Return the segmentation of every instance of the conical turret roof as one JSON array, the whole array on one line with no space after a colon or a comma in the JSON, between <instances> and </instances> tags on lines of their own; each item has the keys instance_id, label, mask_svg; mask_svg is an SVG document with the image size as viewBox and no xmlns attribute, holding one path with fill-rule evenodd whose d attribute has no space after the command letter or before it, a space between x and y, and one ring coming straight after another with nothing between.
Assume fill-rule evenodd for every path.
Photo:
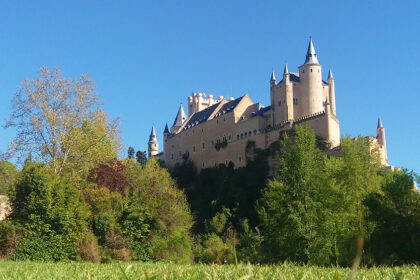
<instances>
[{"instance_id":1,"label":"conical turret roof","mask_svg":"<svg viewBox=\"0 0 420 280\"><path fill-rule=\"evenodd\" d=\"M286 62L284 69L284 73L282 74L288 74L289 73L287 64Z\"/></svg>"},{"instance_id":2,"label":"conical turret roof","mask_svg":"<svg viewBox=\"0 0 420 280\"><path fill-rule=\"evenodd\" d=\"M329 70L328 79L333 78L333 76L331 68Z\"/></svg>"},{"instance_id":3,"label":"conical turret roof","mask_svg":"<svg viewBox=\"0 0 420 280\"><path fill-rule=\"evenodd\" d=\"M277 80L276 79L274 71L272 71L270 80L273 81Z\"/></svg>"},{"instance_id":4,"label":"conical turret roof","mask_svg":"<svg viewBox=\"0 0 420 280\"><path fill-rule=\"evenodd\" d=\"M310 40L306 56L305 63L303 64L319 64L315 50L312 39L311 37Z\"/></svg>"},{"instance_id":5,"label":"conical turret roof","mask_svg":"<svg viewBox=\"0 0 420 280\"><path fill-rule=\"evenodd\" d=\"M383 128L382 122L380 117L378 117L378 124L377 128Z\"/></svg>"},{"instance_id":6,"label":"conical turret roof","mask_svg":"<svg viewBox=\"0 0 420 280\"><path fill-rule=\"evenodd\" d=\"M166 123L164 131L164 134L169 134L170 132L169 131L168 124Z\"/></svg>"},{"instance_id":7,"label":"conical turret roof","mask_svg":"<svg viewBox=\"0 0 420 280\"><path fill-rule=\"evenodd\" d=\"M174 122L173 124L173 128L175 126L181 126L186 119L186 116L184 110L182 106L182 104L181 104L178 112Z\"/></svg>"},{"instance_id":8,"label":"conical turret roof","mask_svg":"<svg viewBox=\"0 0 420 280\"><path fill-rule=\"evenodd\" d=\"M153 125L152 128L149 139L149 142L158 142L157 139L155 128Z\"/></svg>"}]
</instances>

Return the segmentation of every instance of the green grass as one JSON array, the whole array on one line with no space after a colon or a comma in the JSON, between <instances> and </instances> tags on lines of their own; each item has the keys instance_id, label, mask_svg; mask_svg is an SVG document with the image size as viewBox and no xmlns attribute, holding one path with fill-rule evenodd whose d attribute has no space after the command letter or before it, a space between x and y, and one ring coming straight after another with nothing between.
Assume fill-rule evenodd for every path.
<instances>
[{"instance_id":1,"label":"green grass","mask_svg":"<svg viewBox=\"0 0 420 280\"><path fill-rule=\"evenodd\" d=\"M167 263L142 263L138 262L101 264L83 263L72 262L64 263L22 262L5 261L0 261L0 279L117 279L236 279L285 279L289 280L294 279L348 279L351 272L350 269L338 268L333 267L329 268L324 268L313 266L299 266L290 264L274 265L273 266L243 265L236 266L232 265L204 265L200 264L192 265L179 265ZM420 279L420 266L401 266L399 267L393 267L363 268L358 270L354 279Z\"/></svg>"}]
</instances>

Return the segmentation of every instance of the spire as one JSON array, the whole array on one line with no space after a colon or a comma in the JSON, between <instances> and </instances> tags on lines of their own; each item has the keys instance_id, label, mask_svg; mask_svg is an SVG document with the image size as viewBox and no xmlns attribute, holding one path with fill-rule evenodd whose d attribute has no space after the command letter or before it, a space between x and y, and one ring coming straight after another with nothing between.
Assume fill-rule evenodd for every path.
<instances>
[{"instance_id":1,"label":"spire","mask_svg":"<svg viewBox=\"0 0 420 280\"><path fill-rule=\"evenodd\" d=\"M287 64L286 62L284 69L284 73L282 74L288 74L289 73Z\"/></svg>"},{"instance_id":2,"label":"spire","mask_svg":"<svg viewBox=\"0 0 420 280\"><path fill-rule=\"evenodd\" d=\"M329 70L328 79L334 78L333 77L333 76L331 68Z\"/></svg>"},{"instance_id":3,"label":"spire","mask_svg":"<svg viewBox=\"0 0 420 280\"><path fill-rule=\"evenodd\" d=\"M170 133L168 128L168 124L166 123L164 131L164 134L169 134Z\"/></svg>"},{"instance_id":4,"label":"spire","mask_svg":"<svg viewBox=\"0 0 420 280\"><path fill-rule=\"evenodd\" d=\"M153 125L152 128L151 133L149 138L149 142L157 142L157 140L155 128Z\"/></svg>"},{"instance_id":5,"label":"spire","mask_svg":"<svg viewBox=\"0 0 420 280\"><path fill-rule=\"evenodd\" d=\"M182 104L181 104L178 112L174 122L173 127L175 126L179 126L179 127L183 124L186 119L186 116L184 110L182 106Z\"/></svg>"},{"instance_id":6,"label":"spire","mask_svg":"<svg viewBox=\"0 0 420 280\"><path fill-rule=\"evenodd\" d=\"M276 79L275 75L274 70L272 72L270 81L276 81Z\"/></svg>"},{"instance_id":7,"label":"spire","mask_svg":"<svg viewBox=\"0 0 420 280\"><path fill-rule=\"evenodd\" d=\"M305 63L303 64L319 64L317 57L312 40L312 38L310 38L310 40L306 56Z\"/></svg>"},{"instance_id":8,"label":"spire","mask_svg":"<svg viewBox=\"0 0 420 280\"><path fill-rule=\"evenodd\" d=\"M380 117L378 117L378 124L377 128L383 128L382 122Z\"/></svg>"}]
</instances>

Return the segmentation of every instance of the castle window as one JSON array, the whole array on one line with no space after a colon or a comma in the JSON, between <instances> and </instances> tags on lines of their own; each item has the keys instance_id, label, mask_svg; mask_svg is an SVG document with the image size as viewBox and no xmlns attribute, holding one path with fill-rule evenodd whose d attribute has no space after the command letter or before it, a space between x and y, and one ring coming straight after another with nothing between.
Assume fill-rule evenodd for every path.
<instances>
[{"instance_id":1,"label":"castle window","mask_svg":"<svg viewBox=\"0 0 420 280\"><path fill-rule=\"evenodd\" d=\"M195 151L195 147L194 145L192 150L193 150L194 153Z\"/></svg>"},{"instance_id":2,"label":"castle window","mask_svg":"<svg viewBox=\"0 0 420 280\"><path fill-rule=\"evenodd\" d=\"M281 106L281 101L279 101L278 104L278 106Z\"/></svg>"},{"instance_id":3,"label":"castle window","mask_svg":"<svg viewBox=\"0 0 420 280\"><path fill-rule=\"evenodd\" d=\"M244 137L243 133L241 133L241 139Z\"/></svg>"},{"instance_id":4,"label":"castle window","mask_svg":"<svg viewBox=\"0 0 420 280\"><path fill-rule=\"evenodd\" d=\"M171 155L171 159L173 159L174 155L172 153Z\"/></svg>"},{"instance_id":5,"label":"castle window","mask_svg":"<svg viewBox=\"0 0 420 280\"><path fill-rule=\"evenodd\" d=\"M311 72L314 72L312 71L314 70L310 69Z\"/></svg>"},{"instance_id":6,"label":"castle window","mask_svg":"<svg viewBox=\"0 0 420 280\"><path fill-rule=\"evenodd\" d=\"M202 167L204 167L204 161L202 164Z\"/></svg>"},{"instance_id":7,"label":"castle window","mask_svg":"<svg viewBox=\"0 0 420 280\"><path fill-rule=\"evenodd\" d=\"M248 134L247 133L246 131L245 133L245 138L246 138Z\"/></svg>"},{"instance_id":8,"label":"castle window","mask_svg":"<svg viewBox=\"0 0 420 280\"><path fill-rule=\"evenodd\" d=\"M239 157L239 161L241 162L241 157Z\"/></svg>"},{"instance_id":9,"label":"castle window","mask_svg":"<svg viewBox=\"0 0 420 280\"><path fill-rule=\"evenodd\" d=\"M255 128L254 130L254 135L256 135L257 134L257 130Z\"/></svg>"},{"instance_id":10,"label":"castle window","mask_svg":"<svg viewBox=\"0 0 420 280\"><path fill-rule=\"evenodd\" d=\"M304 73L305 73L304 69L303 72Z\"/></svg>"},{"instance_id":11,"label":"castle window","mask_svg":"<svg viewBox=\"0 0 420 280\"><path fill-rule=\"evenodd\" d=\"M248 134L250 136L252 136L252 134L250 130Z\"/></svg>"},{"instance_id":12,"label":"castle window","mask_svg":"<svg viewBox=\"0 0 420 280\"><path fill-rule=\"evenodd\" d=\"M293 103L294 105L298 105L298 99L297 98L293 98Z\"/></svg>"},{"instance_id":13,"label":"castle window","mask_svg":"<svg viewBox=\"0 0 420 280\"><path fill-rule=\"evenodd\" d=\"M205 143L203 141L202 146L202 148L205 149Z\"/></svg>"},{"instance_id":14,"label":"castle window","mask_svg":"<svg viewBox=\"0 0 420 280\"><path fill-rule=\"evenodd\" d=\"M231 135L229 133L229 140L231 140Z\"/></svg>"},{"instance_id":15,"label":"castle window","mask_svg":"<svg viewBox=\"0 0 420 280\"><path fill-rule=\"evenodd\" d=\"M238 133L237 135L237 140L239 140L240 139L240 135Z\"/></svg>"}]
</instances>

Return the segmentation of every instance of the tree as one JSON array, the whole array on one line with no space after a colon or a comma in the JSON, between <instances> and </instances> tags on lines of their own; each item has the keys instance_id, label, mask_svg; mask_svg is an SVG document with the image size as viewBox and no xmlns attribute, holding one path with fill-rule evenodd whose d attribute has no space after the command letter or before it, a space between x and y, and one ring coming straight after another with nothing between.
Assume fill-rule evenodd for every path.
<instances>
[{"instance_id":1,"label":"tree","mask_svg":"<svg viewBox=\"0 0 420 280\"><path fill-rule=\"evenodd\" d=\"M137 151L136 156L136 161L142 165L143 167L146 164L147 160L146 152L144 151L139 151L141 150Z\"/></svg>"},{"instance_id":2,"label":"tree","mask_svg":"<svg viewBox=\"0 0 420 280\"><path fill-rule=\"evenodd\" d=\"M16 179L17 176L19 171L18 170L15 165L9 162L5 161L0 161L0 195L6 195L8 191L11 187Z\"/></svg>"},{"instance_id":3,"label":"tree","mask_svg":"<svg viewBox=\"0 0 420 280\"><path fill-rule=\"evenodd\" d=\"M406 263L417 263L420 259L420 195L418 190L413 189L413 184L414 174L410 173L405 170L399 171L387 171L384 182L381 184L382 193L370 193L364 200L364 204L367 208L366 215L367 220L374 223L375 227L371 236L367 243L368 252L373 256L376 264L395 265L400 265Z\"/></svg>"},{"instance_id":4,"label":"tree","mask_svg":"<svg viewBox=\"0 0 420 280\"><path fill-rule=\"evenodd\" d=\"M128 153L127 151L128 155L129 160L130 159L134 158L135 151L133 147L131 145L128 149Z\"/></svg>"},{"instance_id":5,"label":"tree","mask_svg":"<svg viewBox=\"0 0 420 280\"><path fill-rule=\"evenodd\" d=\"M321 264L329 264L331 253L331 234L332 228L330 216L330 210L326 206L325 201L329 194L329 184L325 180L324 170L325 162L325 157L316 147L316 140L314 132L307 126L295 126L295 135L293 139L286 134L279 144L281 144L278 173L275 179L271 181L263 192L263 196L259 203L259 212L261 219L261 225L264 238L263 247L267 261L273 262L289 259L294 261Z\"/></svg>"},{"instance_id":6,"label":"tree","mask_svg":"<svg viewBox=\"0 0 420 280\"><path fill-rule=\"evenodd\" d=\"M145 211L146 215L141 214L143 219L153 221L154 226L150 228L150 253L153 258L158 259L166 259L178 262L190 262L192 250L190 236L190 231L193 222L189 207L184 193L176 187L175 182L171 177L168 171L160 166L157 158L152 158L143 167L138 162L127 161L127 167L124 172L126 178L129 184L129 189L133 197L131 201L131 209L138 209L131 213L137 215ZM136 208L133 203L137 204Z\"/></svg>"},{"instance_id":7,"label":"tree","mask_svg":"<svg viewBox=\"0 0 420 280\"><path fill-rule=\"evenodd\" d=\"M22 173L11 192L10 198L12 209L10 217L13 222L22 226L24 230L24 234L17 247L13 258L21 260L57 260L77 259L77 245L87 231L87 221L89 214L82 197L76 188L58 176L52 168L48 167L41 163L27 163L23 168Z\"/></svg>"},{"instance_id":8,"label":"tree","mask_svg":"<svg viewBox=\"0 0 420 280\"><path fill-rule=\"evenodd\" d=\"M39 77L34 80L25 79L20 89L15 93L12 101L13 111L5 127L15 127L17 134L10 145L13 152L17 154L20 163L31 153L34 160L50 165L56 174L71 173L71 177L86 177L90 169L99 163L116 157L120 144L118 136L118 120L109 122L106 114L102 109L95 90L95 85L88 76L83 75L78 79L71 79L62 77L61 72L57 67L52 70L44 66L40 71Z\"/></svg>"}]
</instances>

